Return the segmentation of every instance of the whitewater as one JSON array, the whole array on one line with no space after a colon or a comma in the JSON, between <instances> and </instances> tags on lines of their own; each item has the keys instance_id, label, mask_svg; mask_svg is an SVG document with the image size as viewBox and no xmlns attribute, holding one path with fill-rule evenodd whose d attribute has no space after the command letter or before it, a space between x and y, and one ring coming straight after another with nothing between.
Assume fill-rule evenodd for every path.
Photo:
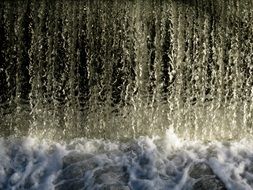
<instances>
[{"instance_id":1,"label":"whitewater","mask_svg":"<svg viewBox=\"0 0 253 190\"><path fill-rule=\"evenodd\" d=\"M105 140L80 138L64 141L43 140L35 137L14 138L1 138L0 143L0 189L8 189L12 190L25 189L58 190L73 189L77 190L86 189L93 190L97 189L138 190L156 190L205 189L213 189L250 190L253 184L253 169L252 165L253 161L253 141L247 140L243 140L235 142L215 142L191 141L178 138L172 130L168 130L163 137L140 137L134 140L126 142L121 142Z\"/></svg>"}]
</instances>

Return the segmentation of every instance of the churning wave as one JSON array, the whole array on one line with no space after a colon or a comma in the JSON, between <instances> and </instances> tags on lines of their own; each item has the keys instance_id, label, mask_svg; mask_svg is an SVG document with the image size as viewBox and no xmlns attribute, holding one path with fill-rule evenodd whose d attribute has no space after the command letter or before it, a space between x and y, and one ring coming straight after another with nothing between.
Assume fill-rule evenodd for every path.
<instances>
[{"instance_id":1,"label":"churning wave","mask_svg":"<svg viewBox=\"0 0 253 190\"><path fill-rule=\"evenodd\" d=\"M239 190L252 189L253 185L253 142L248 140L243 140L235 142L205 142L184 140L179 138L170 130L162 137L140 137L134 140L126 142L114 142L107 140L89 139L81 138L58 142L31 137L15 138L0 138L0 189L9 189L16 190L20 189L59 190L81 189L94 190L98 189L125 190L156 190L205 189L234 189Z\"/></svg>"}]
</instances>

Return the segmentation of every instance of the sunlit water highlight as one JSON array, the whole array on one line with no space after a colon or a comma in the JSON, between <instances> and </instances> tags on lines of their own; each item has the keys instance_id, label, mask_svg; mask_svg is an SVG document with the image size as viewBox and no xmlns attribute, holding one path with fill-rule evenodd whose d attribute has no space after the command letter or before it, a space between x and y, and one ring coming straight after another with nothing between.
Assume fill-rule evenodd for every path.
<instances>
[{"instance_id":1,"label":"sunlit water highlight","mask_svg":"<svg viewBox=\"0 0 253 190\"><path fill-rule=\"evenodd\" d=\"M31 0L27 1L0 1L0 31L1 35L0 54L0 112L0 127L2 136L35 134L60 138L72 138L77 137L117 139L137 137L143 135L163 134L166 129L173 127L176 133L184 138L209 140L216 139L239 139L252 135L253 99L253 42L252 33L253 6L251 0L215 1L204 0L196 1L170 0L102 1L62 1Z\"/></svg>"}]
</instances>

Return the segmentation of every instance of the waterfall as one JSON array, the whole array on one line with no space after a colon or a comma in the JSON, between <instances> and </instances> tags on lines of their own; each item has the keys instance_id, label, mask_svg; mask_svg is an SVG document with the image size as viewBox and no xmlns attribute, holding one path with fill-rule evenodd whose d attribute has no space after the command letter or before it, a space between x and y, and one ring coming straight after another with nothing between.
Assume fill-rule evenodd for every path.
<instances>
[{"instance_id":1,"label":"waterfall","mask_svg":"<svg viewBox=\"0 0 253 190\"><path fill-rule=\"evenodd\" d=\"M0 129L3 136L32 134L59 138L86 137L123 139L143 135L162 134L167 128L173 128L176 133L186 139L235 139L252 135L253 107L253 17L252 0L189 0L157 0L67 1L32 0L12 1L0 1Z\"/></svg>"}]
</instances>

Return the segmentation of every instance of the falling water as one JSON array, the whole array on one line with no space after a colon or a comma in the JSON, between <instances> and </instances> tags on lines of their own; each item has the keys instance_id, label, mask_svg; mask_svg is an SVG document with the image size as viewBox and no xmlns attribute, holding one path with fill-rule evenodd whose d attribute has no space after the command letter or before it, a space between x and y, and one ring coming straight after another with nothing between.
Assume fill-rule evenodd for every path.
<instances>
[{"instance_id":1,"label":"falling water","mask_svg":"<svg viewBox=\"0 0 253 190\"><path fill-rule=\"evenodd\" d=\"M253 0L247 0L58 0L0 0L0 189L13 190L110 190L252 190L253 186L253 47Z\"/></svg>"},{"instance_id":2,"label":"falling water","mask_svg":"<svg viewBox=\"0 0 253 190\"><path fill-rule=\"evenodd\" d=\"M205 0L198 1L170 0L100 1L41 1L27 0L25 1L4 1L0 3L0 39L0 104L0 128L2 136L31 134L58 137L79 137L114 138L118 139L163 133L167 128L173 128L178 135L188 139L235 139L252 135L253 109L253 62L253 22L252 0L211 1Z\"/></svg>"}]
</instances>

